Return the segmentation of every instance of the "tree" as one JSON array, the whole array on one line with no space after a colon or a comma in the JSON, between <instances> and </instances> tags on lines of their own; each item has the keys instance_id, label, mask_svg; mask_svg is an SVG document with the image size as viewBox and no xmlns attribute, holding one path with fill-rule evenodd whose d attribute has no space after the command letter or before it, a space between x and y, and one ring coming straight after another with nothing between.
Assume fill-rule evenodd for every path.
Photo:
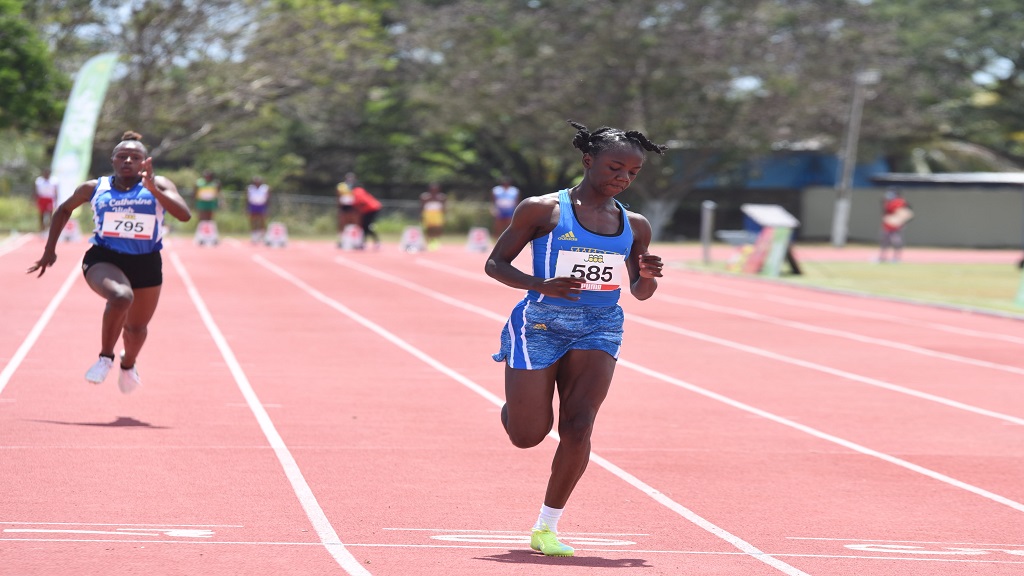
<instances>
[{"instance_id":1,"label":"tree","mask_svg":"<svg viewBox=\"0 0 1024 576\"><path fill-rule=\"evenodd\" d=\"M55 69L46 45L38 36L36 32L22 16L22 6L20 0L0 0L0 128L15 128L20 130L45 129L62 114L62 106L58 94L66 88L67 82Z\"/></svg>"},{"instance_id":2,"label":"tree","mask_svg":"<svg viewBox=\"0 0 1024 576\"><path fill-rule=\"evenodd\" d=\"M900 2L877 2L870 9L892 24L908 55L930 79L930 90L920 94L920 104L942 115L942 131L935 136L963 148L972 148L971 144L985 146L995 153L1020 164L1024 163L1024 43L1024 6L1016 0L966 0L937 9L934 3L923 0L907 0Z\"/></svg>"},{"instance_id":3,"label":"tree","mask_svg":"<svg viewBox=\"0 0 1024 576\"><path fill-rule=\"evenodd\" d=\"M595 127L603 124L644 130L655 140L669 141L677 153L654 165L655 176L645 175L630 190L644 201L657 235L683 199L701 181L778 148L808 145L835 151L845 127L854 72L871 65L918 83L894 49L889 29L876 21L860 2L832 1L697 0L680 4L656 0L612 1L516 2L465 0L423 4L409 17L409 30L399 41L405 55L419 67L417 98L430 116L422 119L430 134L461 134L471 155L438 151L438 158L469 170L511 171L529 195L569 185L579 174L579 158L565 146L571 136L562 123L569 117ZM899 90L880 92L864 131L866 143L914 137L928 124ZM885 114L887 122L874 121Z\"/></svg>"}]
</instances>

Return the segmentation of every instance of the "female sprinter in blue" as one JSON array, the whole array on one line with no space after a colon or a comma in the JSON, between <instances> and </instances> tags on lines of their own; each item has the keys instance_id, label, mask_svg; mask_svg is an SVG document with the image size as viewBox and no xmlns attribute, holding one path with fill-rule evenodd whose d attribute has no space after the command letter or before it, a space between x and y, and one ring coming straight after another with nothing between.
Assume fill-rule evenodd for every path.
<instances>
[{"instance_id":1,"label":"female sprinter in blue","mask_svg":"<svg viewBox=\"0 0 1024 576\"><path fill-rule=\"evenodd\" d=\"M644 216L628 211L615 198L638 176L648 150L661 154L667 147L653 143L641 132L604 127L591 132L583 125L569 121L577 131L572 144L583 153L584 178L577 186L547 195L528 198L519 204L506 231L498 238L484 268L488 275L509 286L528 291L524 299L515 307L501 334L501 349L493 359L505 362L505 404L501 411L502 422L513 445L524 449L538 445L554 426L553 395L557 388L559 399L558 430L560 441L554 456L543 504L531 535L531 548L549 556L573 556L574 550L557 539L557 525L568 498L588 465L595 417L608 392L622 341L623 312L618 304L624 262L630 294L642 301L652 296L662 275L662 259L647 252L653 231ZM533 248L533 274L524 273L511 264L528 244Z\"/></svg>"},{"instance_id":2,"label":"female sprinter in blue","mask_svg":"<svg viewBox=\"0 0 1024 576\"><path fill-rule=\"evenodd\" d=\"M138 133L128 131L113 149L111 160L114 174L82 183L55 211L42 258L28 269L29 274L38 270L41 277L56 260L56 244L74 209L88 202L93 206L95 226L90 248L83 257L83 273L90 288L106 300L101 329L101 345L98 359L84 376L89 383L101 384L113 366L115 345L122 334L124 348L120 357L119 389L127 395L142 384L134 363L146 339L149 323L155 312L162 284L162 227L165 211L182 221L191 219L190 210L174 184L168 178L154 174L150 157Z\"/></svg>"}]
</instances>

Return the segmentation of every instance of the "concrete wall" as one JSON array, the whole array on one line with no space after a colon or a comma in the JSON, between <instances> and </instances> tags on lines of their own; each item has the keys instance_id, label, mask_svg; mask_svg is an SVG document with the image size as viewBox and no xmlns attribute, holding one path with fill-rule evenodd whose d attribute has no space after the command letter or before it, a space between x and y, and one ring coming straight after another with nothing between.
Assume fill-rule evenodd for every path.
<instances>
[{"instance_id":1,"label":"concrete wall","mask_svg":"<svg viewBox=\"0 0 1024 576\"><path fill-rule=\"evenodd\" d=\"M915 217L905 228L904 238L908 246L960 247L969 248L1016 248L1024 245L1024 191L1019 187L985 187L981 188L961 187L901 188L903 194L913 209ZM815 187L804 189L801 199L801 220L800 239L812 241L827 241L831 239L832 224L836 193L834 188ZM848 241L856 243L875 243L879 240L883 188L854 189L852 197Z\"/></svg>"}]
</instances>

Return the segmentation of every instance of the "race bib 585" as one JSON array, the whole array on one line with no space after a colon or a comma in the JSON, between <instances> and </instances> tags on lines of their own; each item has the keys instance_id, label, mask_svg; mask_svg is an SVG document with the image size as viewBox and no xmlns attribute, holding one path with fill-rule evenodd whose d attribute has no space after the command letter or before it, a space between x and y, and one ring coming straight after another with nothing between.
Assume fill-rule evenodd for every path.
<instances>
[{"instance_id":1,"label":"race bib 585","mask_svg":"<svg viewBox=\"0 0 1024 576\"><path fill-rule=\"evenodd\" d=\"M580 252L560 250L558 254L555 273L555 277L568 277L577 278L583 281L582 290L614 290L619 288L621 284L621 272L625 257L621 254Z\"/></svg>"}]
</instances>

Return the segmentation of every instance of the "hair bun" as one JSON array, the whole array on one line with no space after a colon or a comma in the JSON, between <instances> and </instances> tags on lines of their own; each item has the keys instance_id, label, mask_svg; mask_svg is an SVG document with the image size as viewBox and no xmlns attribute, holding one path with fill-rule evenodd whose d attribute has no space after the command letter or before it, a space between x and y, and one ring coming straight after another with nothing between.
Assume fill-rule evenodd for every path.
<instances>
[{"instance_id":1,"label":"hair bun","mask_svg":"<svg viewBox=\"0 0 1024 576\"><path fill-rule=\"evenodd\" d=\"M142 140L142 135L134 131L125 131L122 136L122 141L127 141L131 140L140 141Z\"/></svg>"}]
</instances>

